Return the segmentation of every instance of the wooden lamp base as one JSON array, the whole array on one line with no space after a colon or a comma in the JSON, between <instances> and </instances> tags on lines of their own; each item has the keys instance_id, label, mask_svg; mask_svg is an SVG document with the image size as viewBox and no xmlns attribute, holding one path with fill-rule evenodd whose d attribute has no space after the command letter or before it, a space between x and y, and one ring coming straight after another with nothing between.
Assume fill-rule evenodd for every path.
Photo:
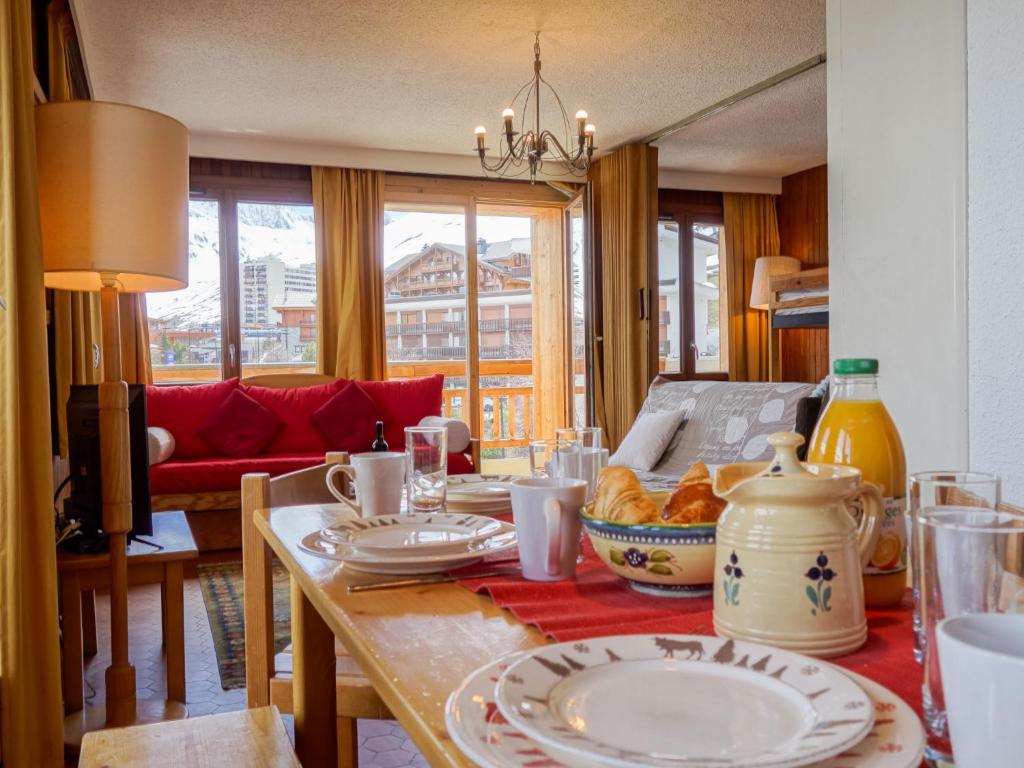
<instances>
[{"instance_id":1,"label":"wooden lamp base","mask_svg":"<svg viewBox=\"0 0 1024 768\"><path fill-rule=\"evenodd\" d=\"M102 730L112 726L107 725L106 707L102 704L95 704L67 715L64 720L64 743L66 755L77 757L85 734L92 731ZM136 716L133 721L119 725L118 727L149 724L166 721L184 719L188 717L186 705L178 701L157 699L138 699L136 703Z\"/></svg>"}]
</instances>

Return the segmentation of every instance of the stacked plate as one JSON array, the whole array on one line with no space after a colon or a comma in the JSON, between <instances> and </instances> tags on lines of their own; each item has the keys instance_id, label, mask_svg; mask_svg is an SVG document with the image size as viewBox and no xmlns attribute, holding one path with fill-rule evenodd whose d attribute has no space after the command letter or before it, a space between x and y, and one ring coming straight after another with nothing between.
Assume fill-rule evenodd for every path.
<instances>
[{"instance_id":1,"label":"stacked plate","mask_svg":"<svg viewBox=\"0 0 1024 768\"><path fill-rule=\"evenodd\" d=\"M489 554L506 551L517 545L514 525L478 515L446 512L442 513L419 513L348 519L305 537L300 544L304 549L319 556L344 562L346 567L358 571L393 575L422 574L441 572L473 564Z\"/></svg>"},{"instance_id":2,"label":"stacked plate","mask_svg":"<svg viewBox=\"0 0 1024 768\"><path fill-rule=\"evenodd\" d=\"M546 646L494 662L473 673L448 699L445 719L451 737L475 764L492 768L526 768L530 766L612 766L616 768L790 768L809 765L832 768L908 768L919 765L924 747L924 732L914 712L893 693L867 679L812 658L762 645L707 636L640 635L605 638Z\"/></svg>"},{"instance_id":3,"label":"stacked plate","mask_svg":"<svg viewBox=\"0 0 1024 768\"><path fill-rule=\"evenodd\" d=\"M451 476L448 479L446 507L449 511L483 515L495 515L511 513L511 482L518 476L506 475L490 475L468 474Z\"/></svg>"}]
</instances>

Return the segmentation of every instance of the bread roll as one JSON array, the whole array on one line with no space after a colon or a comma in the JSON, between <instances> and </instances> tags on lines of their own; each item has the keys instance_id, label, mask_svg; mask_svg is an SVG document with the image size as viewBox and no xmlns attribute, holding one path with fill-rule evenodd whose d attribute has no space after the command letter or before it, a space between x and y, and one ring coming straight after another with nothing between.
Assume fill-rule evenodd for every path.
<instances>
[{"instance_id":1,"label":"bread roll","mask_svg":"<svg viewBox=\"0 0 1024 768\"><path fill-rule=\"evenodd\" d=\"M657 523L660 511L647 494L632 470L624 467L606 467L600 472L595 493L594 510L594 517L625 524Z\"/></svg>"},{"instance_id":2,"label":"bread roll","mask_svg":"<svg viewBox=\"0 0 1024 768\"><path fill-rule=\"evenodd\" d=\"M661 514L661 521L676 524L715 523L727 504L713 493L710 473L704 462L698 461L684 474Z\"/></svg>"}]
</instances>

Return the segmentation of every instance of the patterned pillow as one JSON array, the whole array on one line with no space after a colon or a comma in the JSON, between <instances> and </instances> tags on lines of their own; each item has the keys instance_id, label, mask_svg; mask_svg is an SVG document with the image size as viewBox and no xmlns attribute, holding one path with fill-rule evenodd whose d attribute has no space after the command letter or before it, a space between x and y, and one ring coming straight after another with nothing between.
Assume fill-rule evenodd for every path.
<instances>
[{"instance_id":1,"label":"patterned pillow","mask_svg":"<svg viewBox=\"0 0 1024 768\"><path fill-rule=\"evenodd\" d=\"M659 377L652 384L641 412L683 411L687 414L660 461L653 469L653 473L679 478L696 460L702 460L712 468L740 461L768 461L774 455L766 439L774 432L793 430L796 422L797 403L812 392L814 385L798 383L763 383L696 381L673 381Z\"/></svg>"}]
</instances>

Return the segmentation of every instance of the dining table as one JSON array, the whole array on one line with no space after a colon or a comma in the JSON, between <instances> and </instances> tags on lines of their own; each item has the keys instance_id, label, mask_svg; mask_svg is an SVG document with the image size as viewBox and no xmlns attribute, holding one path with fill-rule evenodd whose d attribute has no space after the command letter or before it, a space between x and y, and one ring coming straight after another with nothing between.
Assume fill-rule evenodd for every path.
<instances>
[{"instance_id":1,"label":"dining table","mask_svg":"<svg viewBox=\"0 0 1024 768\"><path fill-rule=\"evenodd\" d=\"M470 673L492 660L549 642L538 630L519 621L487 598L453 582L351 593L348 586L381 581L381 576L356 572L343 567L341 563L314 555L301 547L303 538L344 518L345 514L340 505L324 504L273 508L255 516L256 527L291 575L294 723L296 752L303 765L330 766L336 765L335 672L335 637L345 647L431 766L473 766L448 735L444 720L445 701Z\"/></svg>"},{"instance_id":2,"label":"dining table","mask_svg":"<svg viewBox=\"0 0 1024 768\"><path fill-rule=\"evenodd\" d=\"M335 703L335 638L344 646L431 766L474 766L450 737L444 720L447 699L469 675L486 664L518 652L555 642L533 626L496 604L487 593L456 583L417 584L390 589L350 591L349 586L374 584L390 577L353 571L340 562L313 554L302 546L303 539L347 517L344 508L334 503L264 509L254 516L257 529L286 568L291 580L294 727L296 751L303 765L329 766L337 763ZM912 669L915 682L920 672L903 662L903 625L909 626L909 613L904 606L901 611L874 615L875 635L861 651L846 659L846 666L869 676L876 669L891 680L905 676L901 670ZM623 582L620 593L603 602L628 604L632 592ZM651 597L658 604L680 602ZM711 631L702 624L698 629L704 634ZM530 589L527 582L517 588Z\"/></svg>"}]
</instances>

